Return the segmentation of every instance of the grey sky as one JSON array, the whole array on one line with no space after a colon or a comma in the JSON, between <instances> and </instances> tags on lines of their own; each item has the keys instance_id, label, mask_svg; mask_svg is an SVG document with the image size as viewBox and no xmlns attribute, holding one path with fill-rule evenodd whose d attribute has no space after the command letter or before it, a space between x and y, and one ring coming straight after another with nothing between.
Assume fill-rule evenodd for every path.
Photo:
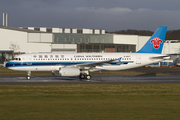
<instances>
[{"instance_id":1,"label":"grey sky","mask_svg":"<svg viewBox=\"0 0 180 120\"><path fill-rule=\"evenodd\" d=\"M51 27L74 28L81 28L104 29L108 31L122 30L131 29L146 30L150 30L154 31L157 27L162 26L168 26L168 30L180 29L180 9L179 4L180 6L180 0L0 0L0 26L2 23L2 12L8 13L9 17L9 23L8 21L9 26L18 27Z\"/></svg>"}]
</instances>

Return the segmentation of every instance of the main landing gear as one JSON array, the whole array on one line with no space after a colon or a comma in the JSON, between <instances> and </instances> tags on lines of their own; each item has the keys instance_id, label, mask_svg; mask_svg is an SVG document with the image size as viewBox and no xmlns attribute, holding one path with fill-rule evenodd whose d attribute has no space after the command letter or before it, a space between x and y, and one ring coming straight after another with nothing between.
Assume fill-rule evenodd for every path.
<instances>
[{"instance_id":1,"label":"main landing gear","mask_svg":"<svg viewBox=\"0 0 180 120\"><path fill-rule=\"evenodd\" d=\"M29 71L28 70L26 79L29 80L31 79L31 71Z\"/></svg>"},{"instance_id":2,"label":"main landing gear","mask_svg":"<svg viewBox=\"0 0 180 120\"><path fill-rule=\"evenodd\" d=\"M88 75L80 74L79 78L80 76L80 79L86 79L88 82L91 78L91 75Z\"/></svg>"},{"instance_id":3,"label":"main landing gear","mask_svg":"<svg viewBox=\"0 0 180 120\"><path fill-rule=\"evenodd\" d=\"M85 80L90 81L91 77L91 75L89 75L89 71L81 71L81 73L79 77L81 78L79 79L87 79Z\"/></svg>"}]
</instances>

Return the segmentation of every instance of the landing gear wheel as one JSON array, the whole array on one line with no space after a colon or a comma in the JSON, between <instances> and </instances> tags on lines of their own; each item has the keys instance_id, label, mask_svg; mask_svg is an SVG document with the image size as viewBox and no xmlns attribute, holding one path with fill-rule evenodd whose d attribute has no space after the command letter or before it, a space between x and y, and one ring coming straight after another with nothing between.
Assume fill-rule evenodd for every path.
<instances>
[{"instance_id":1,"label":"landing gear wheel","mask_svg":"<svg viewBox=\"0 0 180 120\"><path fill-rule=\"evenodd\" d=\"M26 79L29 80L31 79L31 71L29 71L28 70Z\"/></svg>"},{"instance_id":2,"label":"landing gear wheel","mask_svg":"<svg viewBox=\"0 0 180 120\"><path fill-rule=\"evenodd\" d=\"M84 79L85 77L85 75L84 74L80 74L80 79Z\"/></svg>"},{"instance_id":3,"label":"landing gear wheel","mask_svg":"<svg viewBox=\"0 0 180 120\"><path fill-rule=\"evenodd\" d=\"M29 76L27 76L26 79L29 80L32 78Z\"/></svg>"},{"instance_id":4,"label":"landing gear wheel","mask_svg":"<svg viewBox=\"0 0 180 120\"><path fill-rule=\"evenodd\" d=\"M87 81L90 81L91 77L90 75L87 75L86 78Z\"/></svg>"}]
</instances>

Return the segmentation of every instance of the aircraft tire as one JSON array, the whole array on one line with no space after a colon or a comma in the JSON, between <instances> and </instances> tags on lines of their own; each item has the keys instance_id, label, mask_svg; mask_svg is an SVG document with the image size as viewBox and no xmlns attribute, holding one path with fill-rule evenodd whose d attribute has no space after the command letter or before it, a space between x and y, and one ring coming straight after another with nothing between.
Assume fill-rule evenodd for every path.
<instances>
[{"instance_id":1,"label":"aircraft tire","mask_svg":"<svg viewBox=\"0 0 180 120\"><path fill-rule=\"evenodd\" d=\"M29 76L27 76L26 79L29 80L32 78Z\"/></svg>"},{"instance_id":2,"label":"aircraft tire","mask_svg":"<svg viewBox=\"0 0 180 120\"><path fill-rule=\"evenodd\" d=\"M89 75L88 76L87 74L86 79L88 82L91 78L91 76Z\"/></svg>"},{"instance_id":3,"label":"aircraft tire","mask_svg":"<svg viewBox=\"0 0 180 120\"><path fill-rule=\"evenodd\" d=\"M84 74L80 74L79 78L80 76L80 79L84 79L85 77L85 75Z\"/></svg>"}]
</instances>

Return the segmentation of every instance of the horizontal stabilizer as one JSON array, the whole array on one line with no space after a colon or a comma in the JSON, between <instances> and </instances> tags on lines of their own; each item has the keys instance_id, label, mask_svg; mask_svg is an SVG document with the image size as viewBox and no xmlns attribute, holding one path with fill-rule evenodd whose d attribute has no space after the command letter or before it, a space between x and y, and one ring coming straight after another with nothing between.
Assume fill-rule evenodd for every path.
<instances>
[{"instance_id":1,"label":"horizontal stabilizer","mask_svg":"<svg viewBox=\"0 0 180 120\"><path fill-rule=\"evenodd\" d=\"M155 60L160 59L166 60L170 59L170 56L159 56L155 57L150 57L151 60Z\"/></svg>"}]
</instances>

